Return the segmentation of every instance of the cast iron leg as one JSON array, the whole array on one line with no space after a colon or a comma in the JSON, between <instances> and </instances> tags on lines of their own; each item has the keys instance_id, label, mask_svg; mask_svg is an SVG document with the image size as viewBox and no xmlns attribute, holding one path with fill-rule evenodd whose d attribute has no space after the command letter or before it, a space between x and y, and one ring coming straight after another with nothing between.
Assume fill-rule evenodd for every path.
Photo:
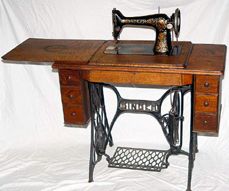
<instances>
[{"instance_id":1,"label":"cast iron leg","mask_svg":"<svg viewBox=\"0 0 229 191\"><path fill-rule=\"evenodd\" d=\"M96 152L95 154L94 139L94 107L92 103L93 103L92 96L93 96L92 89L91 85L89 85L90 98L91 110L90 109L91 115L91 139L90 152L89 169L89 182L93 182L93 175L95 164L95 158ZM93 110L92 108L93 106Z\"/></svg>"},{"instance_id":2,"label":"cast iron leg","mask_svg":"<svg viewBox=\"0 0 229 191\"><path fill-rule=\"evenodd\" d=\"M195 148L195 153L198 153L198 137L197 133L194 133L194 143L195 147L194 150Z\"/></svg>"},{"instance_id":3,"label":"cast iron leg","mask_svg":"<svg viewBox=\"0 0 229 191\"><path fill-rule=\"evenodd\" d=\"M164 168L168 168L168 157L173 154L185 154L189 156L188 174L188 178L187 191L191 191L191 182L193 165L194 165L195 154L197 151L197 134L193 132L193 107L191 107L190 139L189 150L189 154L181 149L182 145L183 123L183 96L191 90L191 105L193 105L193 87L189 86L174 87L166 91L160 99L156 101L142 100L137 100L123 99L120 95L115 87L109 85L97 83L89 83L90 102L91 116L91 144L90 151L89 174L89 182L93 182L93 174L95 166L102 158L102 156L105 156L108 162L110 167L114 167L111 165L119 165L118 169L119 168L127 168L122 166L122 164L118 164L111 162L117 158L113 157L111 158L105 153L107 144L113 145L113 139L112 141L111 131L114 124L119 115L127 112L132 113L136 113L149 114L153 116L157 119L161 126L165 136L171 148L167 151L151 150L150 152L159 153L157 152L165 153L166 157L164 164L161 166L156 166L149 170L159 171ZM118 103L116 113L110 125L108 123L105 106L103 92L103 86L112 88L116 94ZM161 115L161 106L166 97L172 95L173 92L172 101L172 107L168 114Z\"/></svg>"},{"instance_id":4,"label":"cast iron leg","mask_svg":"<svg viewBox=\"0 0 229 191\"><path fill-rule=\"evenodd\" d=\"M197 152L196 148L197 150L197 133L193 132L193 101L194 95L193 97L194 92L193 91L193 87L191 87L191 109L190 126L190 135L189 152L189 158L188 171L188 175L187 190L185 191L191 191L191 187L192 173L194 165L195 155L196 151Z\"/></svg>"},{"instance_id":5,"label":"cast iron leg","mask_svg":"<svg viewBox=\"0 0 229 191\"><path fill-rule=\"evenodd\" d=\"M104 103L103 88L103 84L95 83L89 83L90 102L91 118L91 142L90 151L89 172L89 182L93 182L93 174L95 166L102 158L103 155L107 157L109 156L105 153L107 142L111 139L111 135L109 131L109 127L106 112Z\"/></svg>"},{"instance_id":6,"label":"cast iron leg","mask_svg":"<svg viewBox=\"0 0 229 191\"><path fill-rule=\"evenodd\" d=\"M192 132L190 136L190 140L189 151L189 157L188 172L188 177L187 190L185 191L191 191L191 184L192 176L192 172L194 165L195 152L194 147L195 147L194 144L194 140L193 142L195 134L195 133Z\"/></svg>"},{"instance_id":7,"label":"cast iron leg","mask_svg":"<svg viewBox=\"0 0 229 191\"><path fill-rule=\"evenodd\" d=\"M95 155L94 140L94 128L92 124L91 125L91 139L90 154L89 169L89 182L93 182L93 175L95 164Z\"/></svg>"}]
</instances>

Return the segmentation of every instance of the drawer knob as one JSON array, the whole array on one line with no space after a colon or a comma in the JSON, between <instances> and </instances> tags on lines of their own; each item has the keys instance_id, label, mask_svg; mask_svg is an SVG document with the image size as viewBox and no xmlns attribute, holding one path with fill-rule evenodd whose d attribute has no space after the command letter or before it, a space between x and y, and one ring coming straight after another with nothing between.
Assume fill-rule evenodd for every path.
<instances>
[{"instance_id":1,"label":"drawer knob","mask_svg":"<svg viewBox=\"0 0 229 191\"><path fill-rule=\"evenodd\" d=\"M76 97L72 94L70 94L67 96L71 99L75 98Z\"/></svg>"},{"instance_id":2,"label":"drawer knob","mask_svg":"<svg viewBox=\"0 0 229 191\"><path fill-rule=\"evenodd\" d=\"M205 101L204 104L205 107L209 106L209 102L207 101Z\"/></svg>"},{"instance_id":3,"label":"drawer knob","mask_svg":"<svg viewBox=\"0 0 229 191\"><path fill-rule=\"evenodd\" d=\"M209 82L205 82L204 84L204 88L205 86L206 88L210 86Z\"/></svg>"},{"instance_id":4,"label":"drawer knob","mask_svg":"<svg viewBox=\"0 0 229 191\"><path fill-rule=\"evenodd\" d=\"M76 116L76 112L72 112L71 114L72 116Z\"/></svg>"},{"instance_id":5,"label":"drawer knob","mask_svg":"<svg viewBox=\"0 0 229 191\"><path fill-rule=\"evenodd\" d=\"M203 122L204 125L207 125L208 123L207 119L206 121L205 119Z\"/></svg>"},{"instance_id":6,"label":"drawer knob","mask_svg":"<svg viewBox=\"0 0 229 191\"><path fill-rule=\"evenodd\" d=\"M70 75L66 76L63 77L65 81L68 81L72 79L72 76Z\"/></svg>"}]
</instances>

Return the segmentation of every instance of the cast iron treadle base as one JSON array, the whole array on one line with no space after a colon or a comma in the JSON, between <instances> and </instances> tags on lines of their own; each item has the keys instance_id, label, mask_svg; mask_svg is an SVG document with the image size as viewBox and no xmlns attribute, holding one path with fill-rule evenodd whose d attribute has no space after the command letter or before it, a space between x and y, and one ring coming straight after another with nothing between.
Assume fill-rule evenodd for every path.
<instances>
[{"instance_id":1,"label":"cast iron treadle base","mask_svg":"<svg viewBox=\"0 0 229 191\"><path fill-rule=\"evenodd\" d=\"M140 170L155 171L160 172L162 168L163 169L167 168L169 164L168 162L168 158L170 154L170 150L159 150L143 149L135 148L121 147L117 147L113 157L109 160L109 164L108 167L119 168L131 169Z\"/></svg>"}]
</instances>

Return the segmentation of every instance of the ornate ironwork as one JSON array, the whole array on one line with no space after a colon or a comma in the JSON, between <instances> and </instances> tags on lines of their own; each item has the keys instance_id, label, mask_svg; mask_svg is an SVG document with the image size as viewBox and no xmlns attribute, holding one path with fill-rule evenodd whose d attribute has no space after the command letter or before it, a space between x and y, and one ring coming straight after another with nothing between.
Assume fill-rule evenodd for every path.
<instances>
[{"instance_id":1,"label":"ornate ironwork","mask_svg":"<svg viewBox=\"0 0 229 191\"><path fill-rule=\"evenodd\" d=\"M94 84L90 83L89 86L90 97L91 111L91 143L90 154L89 175L89 182L93 182L93 174L94 168L97 162L101 160L103 155L107 156L106 155L105 150L106 152L107 141L112 139L111 138L111 134L107 132L109 132L109 128L105 107L104 102L103 89L103 85L98 83Z\"/></svg>"},{"instance_id":2,"label":"ornate ironwork","mask_svg":"<svg viewBox=\"0 0 229 191\"><path fill-rule=\"evenodd\" d=\"M156 171L158 172L168 167L169 163L168 162L168 158L170 151L168 150L159 150L141 149L133 148L121 147L117 147L117 148L114 155L109 162L109 167L118 168L132 169L139 170Z\"/></svg>"},{"instance_id":3,"label":"ornate ironwork","mask_svg":"<svg viewBox=\"0 0 229 191\"><path fill-rule=\"evenodd\" d=\"M180 153L188 155L187 152L181 150L182 145L183 123L183 98L185 94L190 90L190 86L174 87L166 91L160 99L156 101L140 100L136 100L126 99L122 98L117 89L113 86L104 83L104 86L112 89L115 93L117 97L117 109L113 119L110 125L110 133L117 118L123 113L129 112L130 113L142 113L149 114L155 117L161 126L164 134L172 150L172 153L175 154ZM168 96L173 96L172 101L172 107L169 113L162 115L161 111L161 107L163 102Z\"/></svg>"},{"instance_id":4,"label":"ornate ironwork","mask_svg":"<svg viewBox=\"0 0 229 191\"><path fill-rule=\"evenodd\" d=\"M198 151L197 144L197 133L193 132L193 111L194 107L193 102L194 97L193 92L193 86L191 86L191 112L190 129L190 133L189 150L189 157L188 172L188 176L187 187L186 191L191 191L191 187L192 173L194 165L195 155Z\"/></svg>"},{"instance_id":5,"label":"ornate ironwork","mask_svg":"<svg viewBox=\"0 0 229 191\"><path fill-rule=\"evenodd\" d=\"M159 110L159 106L157 102L152 101L140 100L132 100L122 99L119 104L118 109L122 111L131 112L157 112Z\"/></svg>"},{"instance_id":6,"label":"ornate ironwork","mask_svg":"<svg viewBox=\"0 0 229 191\"><path fill-rule=\"evenodd\" d=\"M191 182L192 170L195 158L195 154L197 151L197 134L193 132L192 120L190 126L190 143L189 152L184 151L182 150L183 138L183 119L184 95L191 90L191 103L193 103L193 90L191 85L173 87L168 90L156 101L127 99L122 98L117 89L113 85L98 83L89 83L91 111L91 144L90 157L89 178L89 182L93 181L93 173L95 165L105 156L110 167L147 170L155 171L159 171L162 169L167 168L169 164L168 161L169 156L175 154L184 154L189 156L189 161L188 182L187 191L191 191ZM107 144L113 147L113 141L111 133L114 125L118 117L124 113L137 113L148 114L154 117L159 123L166 139L170 147L168 150L159 150L139 149L120 147L118 147L113 157L110 157L106 152ZM105 106L103 91L103 86L112 89L116 95L117 99L117 107L116 112L110 124L108 122ZM167 97L169 97L171 101L171 108L168 113L162 114L162 104ZM190 119L193 119L192 115Z\"/></svg>"}]
</instances>

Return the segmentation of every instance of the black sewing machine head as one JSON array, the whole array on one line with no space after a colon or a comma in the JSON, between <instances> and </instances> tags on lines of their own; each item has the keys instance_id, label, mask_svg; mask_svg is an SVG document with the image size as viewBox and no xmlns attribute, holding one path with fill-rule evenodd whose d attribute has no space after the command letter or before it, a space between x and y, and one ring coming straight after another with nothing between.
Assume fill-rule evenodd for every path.
<instances>
[{"instance_id":1,"label":"black sewing machine head","mask_svg":"<svg viewBox=\"0 0 229 191\"><path fill-rule=\"evenodd\" d=\"M159 14L148 15L144 16L126 17L118 10L114 9L112 10L113 30L113 36L116 42L120 36L121 31L122 32L123 27L138 27L151 28L155 29L156 33L156 38L155 43L152 49L151 48L152 53L150 54L160 54L171 55L172 48L171 41L171 32L175 33L176 38L178 38L180 30L180 25L181 19L180 14L180 10L178 9L177 8L170 18L165 14L157 13ZM112 48L108 46L108 50L105 51L105 53L109 53ZM115 48L117 52L118 48L118 43Z\"/></svg>"}]
</instances>

